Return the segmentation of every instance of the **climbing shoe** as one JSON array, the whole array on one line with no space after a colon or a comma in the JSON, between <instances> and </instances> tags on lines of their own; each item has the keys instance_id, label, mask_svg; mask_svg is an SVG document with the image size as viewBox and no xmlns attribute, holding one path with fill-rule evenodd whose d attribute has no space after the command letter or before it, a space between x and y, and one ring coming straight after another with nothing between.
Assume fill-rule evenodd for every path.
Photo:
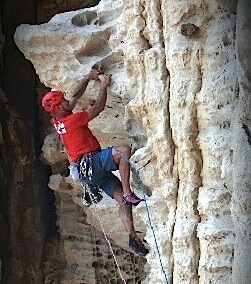
<instances>
[{"instance_id":1,"label":"climbing shoe","mask_svg":"<svg viewBox=\"0 0 251 284\"><path fill-rule=\"evenodd\" d=\"M130 236L129 237L129 246L133 251L134 249L134 252L140 256L145 256L149 251L148 249L144 247L144 246L138 238L134 238Z\"/></svg>"},{"instance_id":2,"label":"climbing shoe","mask_svg":"<svg viewBox=\"0 0 251 284\"><path fill-rule=\"evenodd\" d=\"M144 199L141 199L138 197L133 193L131 193L131 194L125 197L123 197L122 202L123 200L123 204L128 205L132 205L136 206L142 201L144 201Z\"/></svg>"}]
</instances>

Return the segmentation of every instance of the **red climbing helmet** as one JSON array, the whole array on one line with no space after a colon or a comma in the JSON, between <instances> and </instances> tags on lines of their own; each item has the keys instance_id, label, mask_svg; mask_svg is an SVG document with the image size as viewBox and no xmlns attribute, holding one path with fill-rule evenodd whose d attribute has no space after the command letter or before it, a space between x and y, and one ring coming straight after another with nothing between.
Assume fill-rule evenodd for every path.
<instances>
[{"instance_id":1,"label":"red climbing helmet","mask_svg":"<svg viewBox=\"0 0 251 284\"><path fill-rule=\"evenodd\" d=\"M45 94L42 100L42 105L47 112L49 112L53 111L56 106L61 102L64 97L64 94L60 91L52 91Z\"/></svg>"}]
</instances>

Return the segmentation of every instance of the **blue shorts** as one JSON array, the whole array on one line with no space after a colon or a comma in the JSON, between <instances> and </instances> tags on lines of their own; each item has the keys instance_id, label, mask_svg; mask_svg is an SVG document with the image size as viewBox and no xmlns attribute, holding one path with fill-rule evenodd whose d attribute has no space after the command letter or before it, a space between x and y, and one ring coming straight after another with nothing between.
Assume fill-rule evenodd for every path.
<instances>
[{"instance_id":1,"label":"blue shorts","mask_svg":"<svg viewBox=\"0 0 251 284\"><path fill-rule=\"evenodd\" d=\"M121 180L110 171L119 170L113 159L112 152L112 147L107 148L102 150L92 155L92 179L91 184L98 186L109 196L112 197L115 189L118 186L122 187ZM83 181L79 177L79 172L78 172L80 160L77 163L71 164L69 168L70 170L70 174L75 182L79 182Z\"/></svg>"}]
</instances>

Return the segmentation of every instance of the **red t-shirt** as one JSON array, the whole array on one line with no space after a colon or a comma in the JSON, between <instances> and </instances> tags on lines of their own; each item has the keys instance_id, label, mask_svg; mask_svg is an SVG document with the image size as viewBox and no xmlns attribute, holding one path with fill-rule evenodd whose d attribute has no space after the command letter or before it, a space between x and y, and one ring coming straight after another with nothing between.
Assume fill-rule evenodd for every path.
<instances>
[{"instance_id":1,"label":"red t-shirt","mask_svg":"<svg viewBox=\"0 0 251 284\"><path fill-rule=\"evenodd\" d=\"M98 141L91 131L88 127L88 121L89 123L88 115L86 111L81 112L73 113L63 118L54 118L54 126L62 141L67 151L70 158L71 162L75 163L78 159L80 157L84 154L89 152L96 151L100 149L100 145Z\"/></svg>"}]
</instances>

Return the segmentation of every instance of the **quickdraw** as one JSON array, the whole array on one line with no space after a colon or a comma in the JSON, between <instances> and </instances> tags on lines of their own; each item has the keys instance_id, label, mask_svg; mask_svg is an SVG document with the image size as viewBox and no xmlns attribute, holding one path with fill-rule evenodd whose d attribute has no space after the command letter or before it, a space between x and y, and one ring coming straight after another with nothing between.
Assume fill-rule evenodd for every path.
<instances>
[{"instance_id":1,"label":"quickdraw","mask_svg":"<svg viewBox=\"0 0 251 284\"><path fill-rule=\"evenodd\" d=\"M82 187L84 195L83 198L83 204L89 206L94 203L97 203L101 201L103 197L101 193L102 193L102 190L97 186L92 184L92 177L93 173L92 164L92 155L90 154L86 154L88 155L83 156L79 164L79 170L80 178L82 181L80 183Z\"/></svg>"}]
</instances>

